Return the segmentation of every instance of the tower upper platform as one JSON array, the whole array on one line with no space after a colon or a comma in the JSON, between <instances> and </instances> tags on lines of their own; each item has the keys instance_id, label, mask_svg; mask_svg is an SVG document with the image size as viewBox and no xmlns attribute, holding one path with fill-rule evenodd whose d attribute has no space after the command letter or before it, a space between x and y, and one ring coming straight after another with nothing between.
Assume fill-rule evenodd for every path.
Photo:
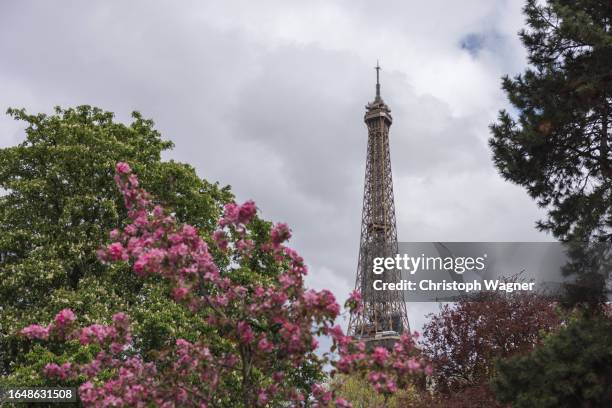
<instances>
[{"instance_id":1,"label":"tower upper platform","mask_svg":"<svg viewBox=\"0 0 612 408\"><path fill-rule=\"evenodd\" d=\"M383 100L380 95L380 90L379 71L381 69L377 61L377 66L375 67L377 74L376 91L376 95L375 100L369 103L365 106L366 110L364 120L366 123L373 119L382 118L386 121L388 126L390 126L392 122L391 110L390 109Z\"/></svg>"},{"instance_id":2,"label":"tower upper platform","mask_svg":"<svg viewBox=\"0 0 612 408\"><path fill-rule=\"evenodd\" d=\"M366 112L364 118L364 120L366 123L373 119L382 118L386 121L389 127L392 123L393 119L390 113L391 111L390 109L380 97L371 102L366 105Z\"/></svg>"}]
</instances>

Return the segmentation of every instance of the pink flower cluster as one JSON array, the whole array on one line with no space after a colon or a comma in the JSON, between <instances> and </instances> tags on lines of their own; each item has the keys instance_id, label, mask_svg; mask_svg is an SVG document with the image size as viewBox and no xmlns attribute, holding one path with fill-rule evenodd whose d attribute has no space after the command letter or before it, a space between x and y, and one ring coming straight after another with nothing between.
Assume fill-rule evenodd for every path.
<instances>
[{"instance_id":1,"label":"pink flower cluster","mask_svg":"<svg viewBox=\"0 0 612 408\"><path fill-rule=\"evenodd\" d=\"M288 226L284 223L277 223L273 228L270 235L271 239L272 245L276 247L280 246L281 243L288 240L291 236L291 231Z\"/></svg>"},{"instance_id":2,"label":"pink flower cluster","mask_svg":"<svg viewBox=\"0 0 612 408\"><path fill-rule=\"evenodd\" d=\"M42 326L35 324L23 328L20 332L22 335L30 339L36 339L47 340L50 336L62 340L68 337L65 335L72 329L76 320L76 317L72 310L68 309L64 309L56 314L53 322L47 326Z\"/></svg>"},{"instance_id":3,"label":"pink flower cluster","mask_svg":"<svg viewBox=\"0 0 612 408\"><path fill-rule=\"evenodd\" d=\"M34 324L29 326L22 329L20 333L24 336L30 339L44 339L44 340L48 339L50 330L49 331L49 327L44 327L37 324Z\"/></svg>"},{"instance_id":4,"label":"pink flower cluster","mask_svg":"<svg viewBox=\"0 0 612 408\"><path fill-rule=\"evenodd\" d=\"M71 370L72 366L71 363L65 363L61 365L58 365L54 363L50 363L44 367L43 372L47 377L52 378L56 378L62 380L67 379L71 374Z\"/></svg>"},{"instance_id":5,"label":"pink flower cluster","mask_svg":"<svg viewBox=\"0 0 612 408\"><path fill-rule=\"evenodd\" d=\"M102 262L129 262L136 276L158 275L170 282L173 298L224 336L228 343L220 347L180 339L171 347L158 351L155 361L145 362L137 353L130 357L134 350L128 318L124 313L114 314L112 325L95 324L81 329L74 327L76 318L69 309L62 310L48 327L33 325L21 330L24 336L34 339L62 341L76 339L83 345L102 347L95 359L87 363L48 364L44 375L62 380L82 376L88 379L78 390L84 406L96 407L117 406L189 406L206 407L219 400L237 401L246 406L262 406L283 401L299 407L312 397L323 407L333 402L338 407L351 407L349 402L335 396L335 392L321 385L313 386L312 395L304 395L289 383L286 374L306 364L322 367L329 361L340 373L371 372L369 380L380 393L392 393L411 375L422 371L423 364L415 359L414 344L410 336L404 336L393 351L380 348L368 353L364 344L346 335L334 322L341 310L331 291L305 290L303 281L308 269L296 251L283 244L292 234L287 224L275 224L270 231L268 243L256 244L248 227L256 215L256 206L251 200L242 204L230 203L225 206L218 230L213 235L213 242L233 262L222 271L215 263L207 245L192 226L180 224L161 207L153 204L148 193L140 188L138 180L126 163L117 163L115 179L124 199L131 223L123 229L111 231L111 243L98 252ZM245 284L235 272L250 265L250 259L255 249L276 262L275 267L282 271L275 279ZM314 353L318 346L317 336L330 335L339 359L331 361ZM353 291L346 305L352 311L361 311L361 296ZM98 377L99 372L111 368L112 377Z\"/></svg>"},{"instance_id":6,"label":"pink flower cluster","mask_svg":"<svg viewBox=\"0 0 612 408\"><path fill-rule=\"evenodd\" d=\"M392 350L382 347L374 347L371 352L367 352L365 343L352 340L343 335L337 328L332 328L329 333L335 340L335 344L339 347L340 358L332 364L337 372L348 374L357 372L368 373L366 377L375 390L382 394L394 394L400 385L405 385L409 379L416 375L423 373L427 375L431 374L431 365L420 358L414 341L418 338L418 333L409 334L405 333L401 335L399 340L394 345Z\"/></svg>"},{"instance_id":7,"label":"pink flower cluster","mask_svg":"<svg viewBox=\"0 0 612 408\"><path fill-rule=\"evenodd\" d=\"M361 293L355 290L351 292L349 297L345 303L345 308L347 308L351 313L355 313L360 314L363 310L363 305Z\"/></svg>"},{"instance_id":8,"label":"pink flower cluster","mask_svg":"<svg viewBox=\"0 0 612 408\"><path fill-rule=\"evenodd\" d=\"M76 319L76 317L72 310L68 309L62 309L56 316L54 320L54 323L57 328L63 328L67 327L73 323Z\"/></svg>"},{"instance_id":9,"label":"pink flower cluster","mask_svg":"<svg viewBox=\"0 0 612 408\"><path fill-rule=\"evenodd\" d=\"M102 344L107 341L107 339L116 337L116 332L114 328L107 326L95 324L81 330L79 338L81 344L85 345L90 344Z\"/></svg>"},{"instance_id":10,"label":"pink flower cluster","mask_svg":"<svg viewBox=\"0 0 612 408\"><path fill-rule=\"evenodd\" d=\"M254 201L248 201L241 205L233 203L226 204L224 208L224 214L219 223L220 228L230 225L240 228L244 228L248 224L249 224L256 214L256 207Z\"/></svg>"}]
</instances>

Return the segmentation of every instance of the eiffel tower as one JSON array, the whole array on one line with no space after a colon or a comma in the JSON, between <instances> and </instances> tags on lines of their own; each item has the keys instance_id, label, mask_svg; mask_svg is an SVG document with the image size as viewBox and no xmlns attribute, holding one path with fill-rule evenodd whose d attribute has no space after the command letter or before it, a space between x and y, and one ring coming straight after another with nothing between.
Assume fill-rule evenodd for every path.
<instances>
[{"instance_id":1,"label":"eiffel tower","mask_svg":"<svg viewBox=\"0 0 612 408\"><path fill-rule=\"evenodd\" d=\"M381 345L390 348L404 331L410 332L405 300L401 291L377 291L373 289L373 281L379 279L385 282L400 282L400 272L396 270L386 271L378 276L373 273L373 257L394 257L398 250L396 223L389 143L389 129L392 122L391 111L380 96L380 67L377 62L376 71L376 96L373 102L367 104L364 120L368 130L367 156L358 264L355 288L361 292L364 305L363 312L350 314L348 333L365 342L370 347Z\"/></svg>"}]
</instances>

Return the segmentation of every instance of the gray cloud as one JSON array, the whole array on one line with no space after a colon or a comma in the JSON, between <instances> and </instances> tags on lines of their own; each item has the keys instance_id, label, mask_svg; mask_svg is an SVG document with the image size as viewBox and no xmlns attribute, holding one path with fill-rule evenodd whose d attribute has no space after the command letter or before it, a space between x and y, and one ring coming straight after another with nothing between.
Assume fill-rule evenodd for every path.
<instances>
[{"instance_id":1,"label":"gray cloud","mask_svg":"<svg viewBox=\"0 0 612 408\"><path fill-rule=\"evenodd\" d=\"M494 171L486 143L489 124L506 101L499 87L499 76L521 70L525 57L516 35L522 22L520 1L386 2L384 7L369 1L337 1L291 2L273 0L261 2L78 2L3 2L0 6L0 111L11 105L48 113L54 105L93 104L115 112L124 121L134 108L153 118L161 132L177 144L168 157L194 164L202 177L231 185L240 200L254 198L266 218L287 222L294 228L294 245L310 263L309 285L334 289L341 301L353 286L356 264L367 131L363 123L364 105L374 97L374 62L381 58L383 97L392 108L391 144L399 235L402 240L546 240L532 226L540 212L522 190L503 181ZM0 147L17 143L23 136L18 124L0 116ZM424 307L415 304L410 315L415 329L423 322ZM478 53L460 45L473 35L478 39Z\"/></svg>"}]
</instances>

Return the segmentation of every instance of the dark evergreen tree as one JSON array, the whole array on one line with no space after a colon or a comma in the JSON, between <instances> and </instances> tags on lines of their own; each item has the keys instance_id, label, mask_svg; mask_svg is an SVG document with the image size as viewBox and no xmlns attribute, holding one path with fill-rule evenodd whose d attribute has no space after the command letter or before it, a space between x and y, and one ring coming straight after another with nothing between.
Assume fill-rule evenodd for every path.
<instances>
[{"instance_id":1,"label":"dark evergreen tree","mask_svg":"<svg viewBox=\"0 0 612 408\"><path fill-rule=\"evenodd\" d=\"M525 407L612 407L612 343L609 338L612 331L612 320L605 316L587 317L581 316L570 320L559 331L545 338L542 345L530 354L499 361L497 365L497 375L491 383L499 400L518 408Z\"/></svg>"},{"instance_id":2,"label":"dark evergreen tree","mask_svg":"<svg viewBox=\"0 0 612 408\"><path fill-rule=\"evenodd\" d=\"M525 72L512 78L503 77L503 88L516 112L501 111L497 122L491 125L492 137L489 142L493 152L494 162L503 177L526 188L530 194L548 213L547 219L538 221L536 226L541 230L548 231L561 240L612 240L612 155L610 151L612 135L612 46L612 3L608 0L549 0L544 4L535 0L528 0L524 10L527 17L527 27L519 34L528 52L529 66Z\"/></svg>"},{"instance_id":3,"label":"dark evergreen tree","mask_svg":"<svg viewBox=\"0 0 612 408\"><path fill-rule=\"evenodd\" d=\"M568 243L569 262L564 269L564 273L577 276L575 284L569 285L563 305L573 309L578 303L586 307L576 310L557 332L550 333L540 346L528 354L498 361L492 383L494 391L500 401L518 407L587 407L612 406L611 340L612 330L609 310L603 305L610 273L609 262L612 237L612 155L610 151L612 134L612 3L608 0L528 0L524 10L527 17L527 28L519 33L528 52L529 66L523 74L503 79L503 86L516 112L501 111L498 121L490 126L493 136L490 140L494 162L505 178L526 188L529 193L547 212L547 219L538 221L537 227ZM593 246L593 241L605 241L605 246ZM585 246L578 241L592 241Z\"/></svg>"}]
</instances>

